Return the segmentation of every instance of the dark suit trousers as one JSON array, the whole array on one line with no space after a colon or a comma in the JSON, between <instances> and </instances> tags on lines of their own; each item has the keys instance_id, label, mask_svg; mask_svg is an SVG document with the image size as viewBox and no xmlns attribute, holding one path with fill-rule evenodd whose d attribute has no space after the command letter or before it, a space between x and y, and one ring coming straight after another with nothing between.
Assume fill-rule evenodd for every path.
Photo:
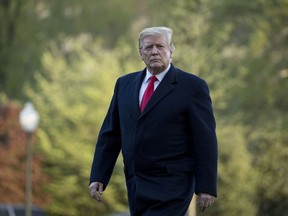
<instances>
[{"instance_id":1,"label":"dark suit trousers","mask_svg":"<svg viewBox=\"0 0 288 216\"><path fill-rule=\"evenodd\" d=\"M140 174L138 173L126 180L128 191L129 206L130 208L131 216L183 216L186 214L194 193L194 177L189 174L175 174L171 175L167 174L163 175L153 176L145 174Z\"/></svg>"}]
</instances>

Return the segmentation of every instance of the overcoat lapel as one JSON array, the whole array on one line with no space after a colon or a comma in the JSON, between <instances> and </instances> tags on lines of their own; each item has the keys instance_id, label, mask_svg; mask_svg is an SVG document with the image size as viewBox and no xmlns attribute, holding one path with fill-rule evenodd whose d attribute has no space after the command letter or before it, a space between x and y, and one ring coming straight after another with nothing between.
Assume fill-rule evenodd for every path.
<instances>
[{"instance_id":1,"label":"overcoat lapel","mask_svg":"<svg viewBox=\"0 0 288 216\"><path fill-rule=\"evenodd\" d=\"M137 120L141 112L140 113L139 100L139 92L144 78L146 73L146 69L143 70L143 71L137 74L135 78L131 80L130 84L127 90L127 92L129 92L128 96L128 100L130 100L131 109L128 106L127 110L131 110L131 113L132 117Z\"/></svg>"}]
</instances>

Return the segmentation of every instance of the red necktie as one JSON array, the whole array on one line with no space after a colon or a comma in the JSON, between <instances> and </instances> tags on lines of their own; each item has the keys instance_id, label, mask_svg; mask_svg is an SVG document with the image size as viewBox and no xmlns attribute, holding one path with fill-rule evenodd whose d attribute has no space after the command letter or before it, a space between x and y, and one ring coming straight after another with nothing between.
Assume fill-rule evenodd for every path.
<instances>
[{"instance_id":1,"label":"red necktie","mask_svg":"<svg viewBox=\"0 0 288 216\"><path fill-rule=\"evenodd\" d=\"M154 91L154 83L157 79L157 77L156 76L152 76L148 79L150 79L150 81L145 91L141 102L140 107L141 112L143 111L145 107L148 102Z\"/></svg>"}]
</instances>

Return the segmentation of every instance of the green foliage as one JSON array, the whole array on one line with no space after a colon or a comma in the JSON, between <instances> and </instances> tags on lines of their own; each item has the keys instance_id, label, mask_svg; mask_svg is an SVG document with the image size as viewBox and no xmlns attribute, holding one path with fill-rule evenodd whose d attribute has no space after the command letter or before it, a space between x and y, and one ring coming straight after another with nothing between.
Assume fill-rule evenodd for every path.
<instances>
[{"instance_id":1,"label":"green foliage","mask_svg":"<svg viewBox=\"0 0 288 216\"><path fill-rule=\"evenodd\" d=\"M257 155L262 155L254 158L253 164L257 168L259 177L257 184L258 186L257 197L259 209L259 215L280 215L284 212L288 212L287 205L288 184L287 183L288 176L286 162L288 158L287 127L287 119L276 119L270 120L270 124L267 124L255 132L251 134L250 140L253 152Z\"/></svg>"},{"instance_id":2,"label":"green foliage","mask_svg":"<svg viewBox=\"0 0 288 216\"><path fill-rule=\"evenodd\" d=\"M96 138L108 106L116 79L119 75L119 63L117 59L113 58L113 53L103 48L98 41L95 42L90 38L83 34L78 38L66 38L60 47L52 43L50 50L44 53L42 57L43 70L36 75L35 79L37 84L33 88L27 87L27 93L29 97L33 99L37 109L41 110L41 129L39 133L39 142L45 154L45 166L47 174L50 176L50 184L46 186L49 194L52 194L52 201L47 210L53 215L89 215L92 210L96 215L102 212L112 210L122 210L126 203L126 199L123 200L123 179L120 181L122 174L118 173L113 179L111 183L110 191L105 192L105 196L110 197L106 201L106 206L96 205L94 200L90 198L88 188L90 169ZM68 51L63 49L63 47L69 47ZM116 194L121 192L121 196Z\"/></svg>"},{"instance_id":3,"label":"green foliage","mask_svg":"<svg viewBox=\"0 0 288 216\"><path fill-rule=\"evenodd\" d=\"M243 126L236 125L227 127L223 127L221 123L221 129L218 129L218 138L220 142L219 147L220 151L219 160L219 197L215 204L214 208L210 208L207 215L236 216L243 215L254 215L257 211L257 207L255 204L256 197L255 193L256 191L257 175L255 175L257 171L252 163L252 155L250 155L246 147L245 130Z\"/></svg>"},{"instance_id":4,"label":"green foliage","mask_svg":"<svg viewBox=\"0 0 288 216\"><path fill-rule=\"evenodd\" d=\"M22 90L24 83L30 80L35 70L39 65L38 55L41 51L42 46L41 39L37 33L38 30L36 29L39 24L35 18L33 1L29 0L25 1L14 1L9 0L0 2L0 91L5 91L5 94L11 99L23 97Z\"/></svg>"},{"instance_id":5,"label":"green foliage","mask_svg":"<svg viewBox=\"0 0 288 216\"><path fill-rule=\"evenodd\" d=\"M26 83L34 82L33 77L42 68L40 58L45 50L49 49L51 40L54 43L61 43L64 37L78 37L81 33L88 34L93 37L101 37L105 42L105 46L110 47L115 46L119 38L129 35L129 29L132 19L136 15L137 2L131 0L127 0L125 5L119 0L96 1L84 0L80 2L76 0L47 1L43 0L36 1L30 0L21 1L3 0L0 4L0 90L5 91L9 98L13 98L21 99L24 97L22 89Z\"/></svg>"}]
</instances>

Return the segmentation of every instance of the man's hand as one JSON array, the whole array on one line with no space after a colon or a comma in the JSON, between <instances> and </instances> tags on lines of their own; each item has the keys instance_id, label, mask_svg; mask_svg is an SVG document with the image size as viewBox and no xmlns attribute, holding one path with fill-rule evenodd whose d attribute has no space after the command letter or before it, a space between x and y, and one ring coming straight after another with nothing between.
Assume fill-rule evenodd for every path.
<instances>
[{"instance_id":1,"label":"man's hand","mask_svg":"<svg viewBox=\"0 0 288 216\"><path fill-rule=\"evenodd\" d=\"M215 197L209 194L202 193L201 192L198 196L197 204L199 208L200 213L201 212L204 212L206 208L210 207L214 202L215 198Z\"/></svg>"},{"instance_id":2,"label":"man's hand","mask_svg":"<svg viewBox=\"0 0 288 216\"><path fill-rule=\"evenodd\" d=\"M102 200L103 189L104 187L103 183L99 182L92 182L89 187L91 197L95 199L100 202L102 202L103 198Z\"/></svg>"}]
</instances>

